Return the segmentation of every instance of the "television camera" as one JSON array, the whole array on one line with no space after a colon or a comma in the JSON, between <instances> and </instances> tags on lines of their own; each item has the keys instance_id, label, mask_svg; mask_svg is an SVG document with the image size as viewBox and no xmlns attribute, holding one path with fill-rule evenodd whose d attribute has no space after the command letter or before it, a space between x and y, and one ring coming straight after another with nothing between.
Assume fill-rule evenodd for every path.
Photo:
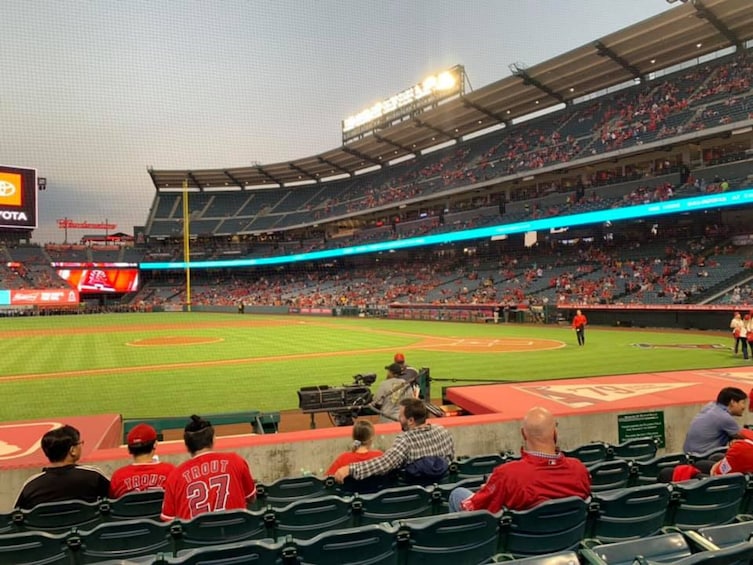
<instances>
[{"instance_id":1,"label":"television camera","mask_svg":"<svg viewBox=\"0 0 753 565\"><path fill-rule=\"evenodd\" d=\"M316 413L327 412L335 426L345 426L352 425L355 418L363 412L372 401L373 395L369 387L376 381L377 376L373 373L354 375L352 384L345 384L341 386L319 386L303 387L298 391L299 407L303 412L311 414L311 429L315 428L315 422L314 417Z\"/></svg>"}]
</instances>

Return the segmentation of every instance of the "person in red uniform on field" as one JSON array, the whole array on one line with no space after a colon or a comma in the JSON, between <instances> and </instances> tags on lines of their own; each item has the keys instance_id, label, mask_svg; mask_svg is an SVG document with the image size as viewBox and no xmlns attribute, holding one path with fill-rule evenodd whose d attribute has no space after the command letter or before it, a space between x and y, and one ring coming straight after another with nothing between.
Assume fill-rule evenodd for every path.
<instances>
[{"instance_id":1,"label":"person in red uniform on field","mask_svg":"<svg viewBox=\"0 0 753 565\"><path fill-rule=\"evenodd\" d=\"M240 456L234 453L224 453L212 451L214 443L214 430L210 422L194 414L184 430L184 442L192 458L178 466L165 482L165 495L161 515L162 521L170 521L176 518L189 520L203 513L235 509L245 509L248 503L256 497L256 487L247 462Z\"/></svg>"},{"instance_id":2,"label":"person in red uniform on field","mask_svg":"<svg viewBox=\"0 0 753 565\"><path fill-rule=\"evenodd\" d=\"M130 492L160 489L164 489L165 481L175 468L173 464L159 461L156 456L157 432L152 426L141 422L131 430L127 437L127 448L133 459L133 463L118 469L113 473L110 484L109 498L118 498Z\"/></svg>"},{"instance_id":3,"label":"person in red uniform on field","mask_svg":"<svg viewBox=\"0 0 753 565\"><path fill-rule=\"evenodd\" d=\"M577 338L579 346L585 346L585 329L588 322L586 316L582 314L581 310L578 309L573 319L572 326L576 333Z\"/></svg>"},{"instance_id":4,"label":"person in red uniform on field","mask_svg":"<svg viewBox=\"0 0 753 565\"><path fill-rule=\"evenodd\" d=\"M487 482L475 493L459 486L450 493L449 506L451 512L485 509L496 513L504 507L513 510L523 510L549 500L573 496L589 499L591 491L591 481L589 472L582 462L577 459L564 456L557 448L557 433L554 417L546 408L534 407L527 412L520 430L526 446L521 451L522 459L501 464L495 469Z\"/></svg>"}]
</instances>

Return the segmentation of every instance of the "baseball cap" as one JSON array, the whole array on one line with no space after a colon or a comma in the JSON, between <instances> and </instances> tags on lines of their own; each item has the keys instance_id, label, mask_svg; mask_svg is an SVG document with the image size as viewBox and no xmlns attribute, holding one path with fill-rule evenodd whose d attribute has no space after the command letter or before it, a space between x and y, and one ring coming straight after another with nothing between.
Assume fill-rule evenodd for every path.
<instances>
[{"instance_id":1,"label":"baseball cap","mask_svg":"<svg viewBox=\"0 0 753 565\"><path fill-rule=\"evenodd\" d=\"M127 435L127 444L130 446L137 446L144 445L157 440L157 431L151 426L144 423L140 423L133 428Z\"/></svg>"},{"instance_id":2,"label":"baseball cap","mask_svg":"<svg viewBox=\"0 0 753 565\"><path fill-rule=\"evenodd\" d=\"M399 353L399 352L394 355L394 362L397 363L404 363L405 361L405 357L403 353Z\"/></svg>"},{"instance_id":3,"label":"baseball cap","mask_svg":"<svg viewBox=\"0 0 753 565\"><path fill-rule=\"evenodd\" d=\"M398 363L394 363L385 367L385 370L386 369L392 373L398 375L402 373L403 369L403 367Z\"/></svg>"},{"instance_id":4,"label":"baseball cap","mask_svg":"<svg viewBox=\"0 0 753 565\"><path fill-rule=\"evenodd\" d=\"M747 440L734 441L727 451L726 455L720 464L719 468L722 474L732 473L736 472L743 473L749 473L753 472L753 443Z\"/></svg>"}]
</instances>

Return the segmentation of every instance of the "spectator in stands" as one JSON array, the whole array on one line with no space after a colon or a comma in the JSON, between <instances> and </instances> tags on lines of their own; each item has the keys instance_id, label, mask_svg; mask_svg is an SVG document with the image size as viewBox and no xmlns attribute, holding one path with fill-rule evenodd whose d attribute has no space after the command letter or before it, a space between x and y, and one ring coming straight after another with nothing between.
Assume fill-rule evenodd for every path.
<instances>
[{"instance_id":1,"label":"spectator in stands","mask_svg":"<svg viewBox=\"0 0 753 565\"><path fill-rule=\"evenodd\" d=\"M742 416L745 411L747 396L743 390L735 387L724 387L718 394L716 401L706 404L695 417L691 423L686 436L683 449L686 453L695 454L703 454L716 448L726 446L731 439L753 439L753 432L742 427L734 418Z\"/></svg>"},{"instance_id":2,"label":"spectator in stands","mask_svg":"<svg viewBox=\"0 0 753 565\"><path fill-rule=\"evenodd\" d=\"M381 456L384 453L380 450L373 450L371 449L375 433L373 425L367 420L359 420L354 423L352 434L353 442L351 450L343 453L333 462L325 474L330 476L335 474L338 469L345 465L358 462L365 461Z\"/></svg>"},{"instance_id":3,"label":"spectator in stands","mask_svg":"<svg viewBox=\"0 0 753 565\"><path fill-rule=\"evenodd\" d=\"M337 482L342 483L351 475L356 481L377 475L386 475L392 471L401 470L409 482L432 482L446 474L450 463L455 457L453 438L443 426L427 423L427 408L420 399L410 398L400 401L399 418L403 431L397 435L392 446L381 456L364 462L354 463L340 467L334 475Z\"/></svg>"},{"instance_id":4,"label":"spectator in stands","mask_svg":"<svg viewBox=\"0 0 753 565\"><path fill-rule=\"evenodd\" d=\"M109 493L110 498L118 498L129 492L163 489L167 478L176 467L170 463L160 462L156 455L157 433L153 427L144 423L139 423L127 434L127 450L134 460L131 464L120 468L115 471L111 479Z\"/></svg>"},{"instance_id":5,"label":"spectator in stands","mask_svg":"<svg viewBox=\"0 0 753 565\"><path fill-rule=\"evenodd\" d=\"M248 503L256 497L256 487L247 462L236 453L221 453L213 451L215 431L210 422L194 414L184 430L184 442L191 456L189 460L178 466L165 482L165 493L161 516L162 521L171 521L177 518L189 520L203 513L235 509L245 509Z\"/></svg>"},{"instance_id":6,"label":"spectator in stands","mask_svg":"<svg viewBox=\"0 0 753 565\"><path fill-rule=\"evenodd\" d=\"M524 442L520 460L502 464L495 469L489 479L476 494L460 486L450 493L449 505L451 512L485 509L496 513L504 507L514 510L523 510L548 500L572 496L586 499L590 497L591 483L589 472L580 460L564 456L557 448L557 430L553 415L546 408L534 407L528 411L522 423L521 432Z\"/></svg>"},{"instance_id":7,"label":"spectator in stands","mask_svg":"<svg viewBox=\"0 0 753 565\"><path fill-rule=\"evenodd\" d=\"M753 473L753 440L747 439L743 440L733 440L725 454L715 454L706 459L695 461L691 464L685 464L661 470L658 477L659 482L680 482L691 479L709 476L716 476L734 473L741 473L748 474Z\"/></svg>"},{"instance_id":8,"label":"spectator in stands","mask_svg":"<svg viewBox=\"0 0 753 565\"><path fill-rule=\"evenodd\" d=\"M43 469L42 473L33 476L24 483L15 504L15 508L28 509L42 503L53 502L76 499L91 502L107 497L110 481L98 468L77 465L81 457L84 444L77 429L69 425L63 425L44 434L41 440L41 447L50 464Z\"/></svg>"},{"instance_id":9,"label":"spectator in stands","mask_svg":"<svg viewBox=\"0 0 753 565\"><path fill-rule=\"evenodd\" d=\"M385 367L387 371L386 380L382 382L374 395L372 405L380 414L380 422L392 422L399 421L401 402L404 398L416 398L418 394L418 387L414 380L405 380L402 375L413 375L416 371L406 369L397 362Z\"/></svg>"}]
</instances>

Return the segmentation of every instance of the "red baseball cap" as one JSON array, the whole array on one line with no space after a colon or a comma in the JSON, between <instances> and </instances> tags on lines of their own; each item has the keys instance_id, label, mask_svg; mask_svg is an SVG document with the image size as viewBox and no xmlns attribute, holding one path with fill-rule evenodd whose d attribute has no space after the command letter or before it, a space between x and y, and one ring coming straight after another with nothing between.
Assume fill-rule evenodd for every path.
<instances>
[{"instance_id":1,"label":"red baseball cap","mask_svg":"<svg viewBox=\"0 0 753 565\"><path fill-rule=\"evenodd\" d=\"M403 353L396 353L394 356L394 362L397 363L404 363L405 361L405 357Z\"/></svg>"},{"instance_id":2,"label":"red baseball cap","mask_svg":"<svg viewBox=\"0 0 753 565\"><path fill-rule=\"evenodd\" d=\"M157 431L151 426L144 423L140 423L133 428L127 435L127 444L134 447L150 443L157 440Z\"/></svg>"}]
</instances>

